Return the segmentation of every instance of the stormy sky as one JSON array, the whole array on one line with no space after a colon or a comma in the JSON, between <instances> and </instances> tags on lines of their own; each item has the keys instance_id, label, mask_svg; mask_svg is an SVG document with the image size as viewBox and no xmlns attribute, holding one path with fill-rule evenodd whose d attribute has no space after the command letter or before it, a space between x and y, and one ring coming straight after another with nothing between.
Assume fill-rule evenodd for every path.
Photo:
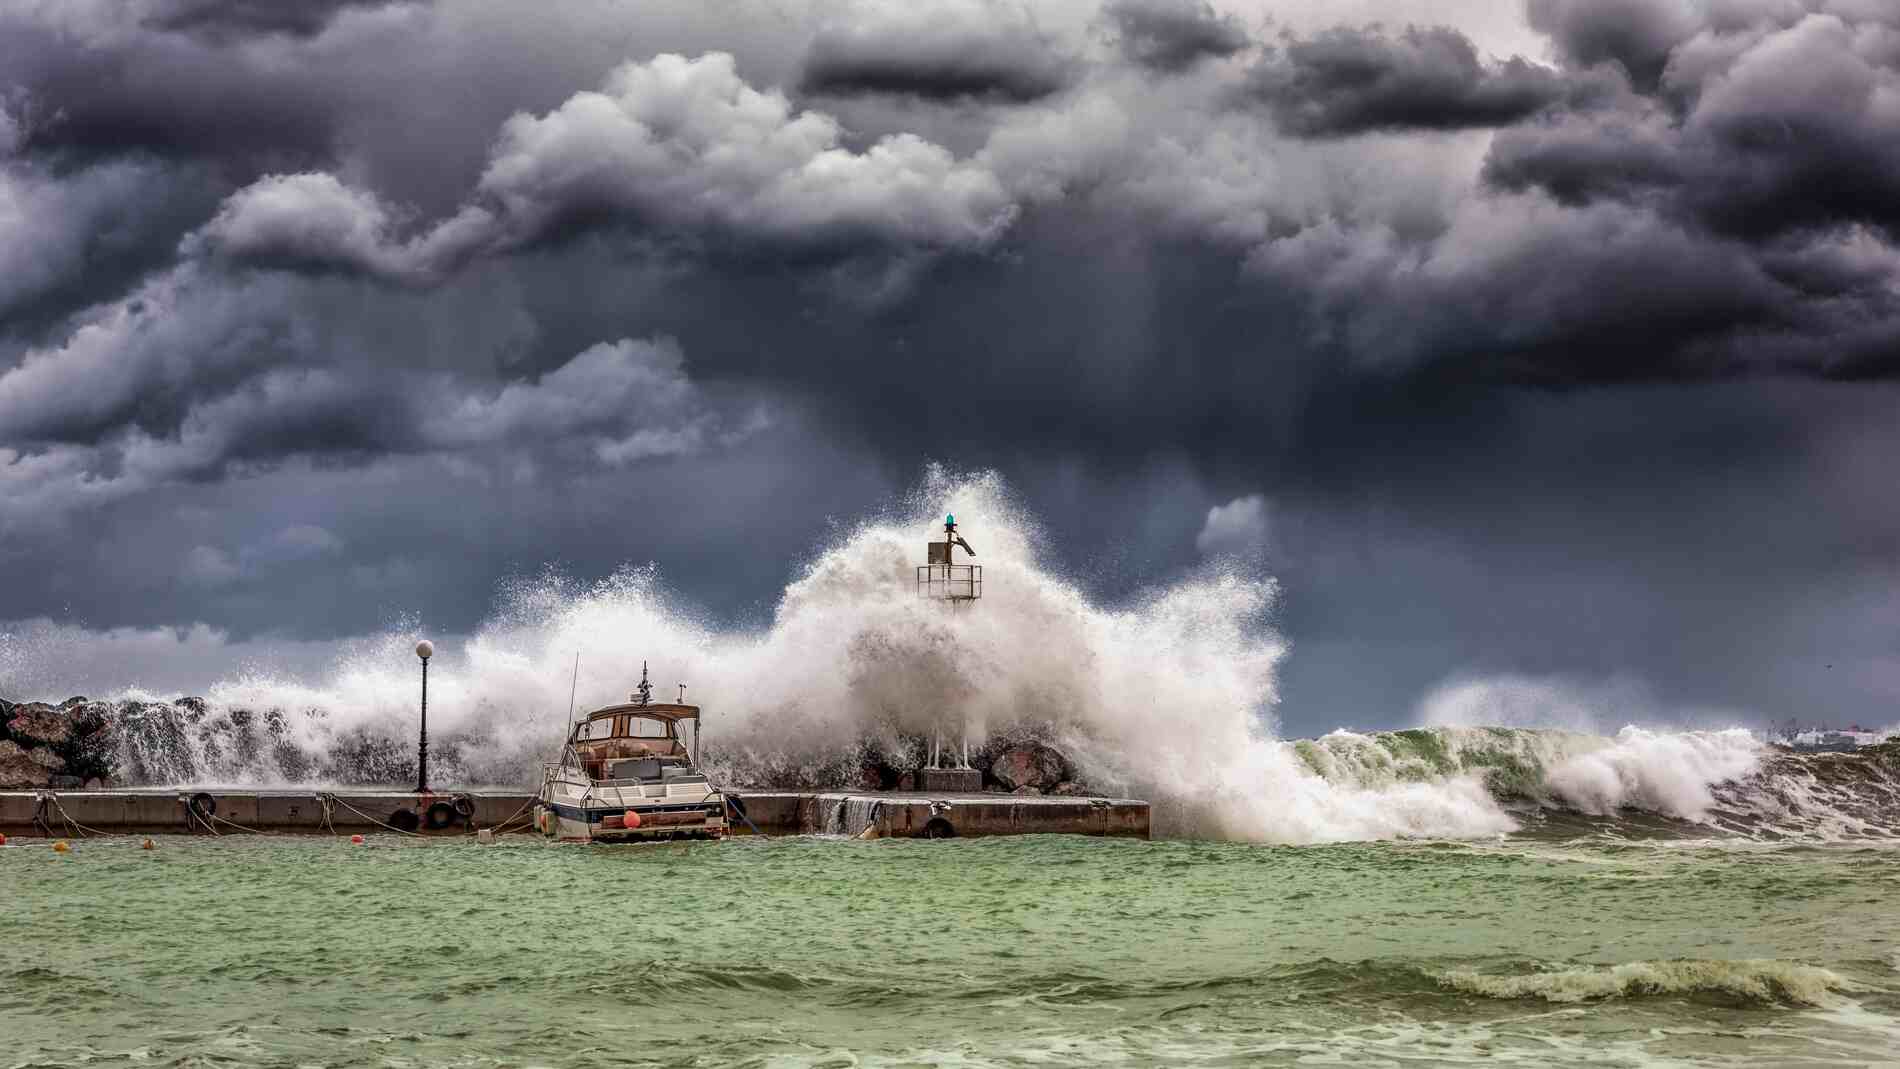
<instances>
[{"instance_id":1,"label":"stormy sky","mask_svg":"<svg viewBox=\"0 0 1900 1069\"><path fill-rule=\"evenodd\" d=\"M312 652L405 618L464 634L491 612L500 582L553 567L581 578L652 560L682 598L728 625L759 624L803 557L849 521L898 501L932 462L999 471L1046 528L1054 566L1108 601L1226 558L1263 562L1283 584L1274 624L1290 642L1279 714L1289 732L1405 724L1436 686L1468 678L1553 680L1655 714L1891 724L1900 690L1900 494L1900 9L1888 0L1292 0L431 2L200 0L0 0L0 622L16 636L59 629L100 638L82 677L113 688L147 671L180 688L219 677L252 648Z\"/></svg>"}]
</instances>

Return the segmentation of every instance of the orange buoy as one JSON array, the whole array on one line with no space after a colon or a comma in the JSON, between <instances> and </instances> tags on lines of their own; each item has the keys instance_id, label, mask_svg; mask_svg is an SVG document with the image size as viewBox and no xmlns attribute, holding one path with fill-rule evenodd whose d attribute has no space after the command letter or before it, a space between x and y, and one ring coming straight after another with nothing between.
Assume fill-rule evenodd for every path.
<instances>
[{"instance_id":1,"label":"orange buoy","mask_svg":"<svg viewBox=\"0 0 1900 1069\"><path fill-rule=\"evenodd\" d=\"M141 849L144 850L150 851L155 849L154 841L148 838L142 841Z\"/></svg>"},{"instance_id":2,"label":"orange buoy","mask_svg":"<svg viewBox=\"0 0 1900 1069\"><path fill-rule=\"evenodd\" d=\"M70 852L70 845L64 840L54 842L52 849L57 853L65 853Z\"/></svg>"},{"instance_id":3,"label":"orange buoy","mask_svg":"<svg viewBox=\"0 0 1900 1069\"><path fill-rule=\"evenodd\" d=\"M353 845L362 845L365 841L364 837L360 834L352 834L350 841Z\"/></svg>"},{"instance_id":4,"label":"orange buoy","mask_svg":"<svg viewBox=\"0 0 1900 1069\"><path fill-rule=\"evenodd\" d=\"M7 843L7 838L4 834L0 834L0 846L5 846Z\"/></svg>"},{"instance_id":5,"label":"orange buoy","mask_svg":"<svg viewBox=\"0 0 1900 1069\"><path fill-rule=\"evenodd\" d=\"M640 827L642 822L638 813L633 810L628 810L624 812L623 819L624 826L628 828L636 829Z\"/></svg>"}]
</instances>

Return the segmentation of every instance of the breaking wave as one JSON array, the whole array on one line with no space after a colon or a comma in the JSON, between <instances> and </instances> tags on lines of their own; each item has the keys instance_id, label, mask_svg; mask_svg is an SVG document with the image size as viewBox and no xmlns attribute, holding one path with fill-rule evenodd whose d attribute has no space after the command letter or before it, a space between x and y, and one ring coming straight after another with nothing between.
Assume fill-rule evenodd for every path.
<instances>
[{"instance_id":1,"label":"breaking wave","mask_svg":"<svg viewBox=\"0 0 1900 1069\"><path fill-rule=\"evenodd\" d=\"M1774 753L1741 731L1658 732L1628 727L1612 738L1555 729L1442 727L1291 742L1274 738L1275 668L1287 647L1267 623L1276 583L1238 563L1214 566L1120 606L1101 606L1044 563L1039 530L993 475L957 478L936 470L904 505L842 532L783 593L767 626L743 631L711 627L668 592L655 568L631 568L589 585L553 573L505 585L495 614L464 642L442 642L430 674L431 762L438 783L531 784L567 729L571 685L581 710L624 699L646 661L663 696L681 679L706 712L706 765L729 786L862 787L866 767L916 767L936 717L967 718L976 746L1033 737L1060 750L1074 779L1094 790L1154 799L1157 833L1296 843L1410 837L1479 838L1519 831L1544 807L1589 816L1639 810L1674 820L1837 836L1880 832L1881 814L1856 800L1876 797L1890 814L1900 797L1892 771L1846 773ZM413 776L417 675L410 627L355 645L328 671L308 680L251 672L218 682L200 699L171 700L134 690L116 697L113 719L121 778L152 784L397 783ZM952 613L916 597L913 570L945 511L961 515L987 574L982 602Z\"/></svg>"},{"instance_id":2,"label":"breaking wave","mask_svg":"<svg viewBox=\"0 0 1900 1069\"><path fill-rule=\"evenodd\" d=\"M1538 999L1556 1004L1644 996L1713 994L1761 1004L1828 1006L1836 1004L1835 994L1860 990L1859 986L1825 968L1774 959L1644 961L1605 966L1579 966L1516 974L1496 974L1457 969L1438 976L1442 986L1462 993L1497 999Z\"/></svg>"}]
</instances>

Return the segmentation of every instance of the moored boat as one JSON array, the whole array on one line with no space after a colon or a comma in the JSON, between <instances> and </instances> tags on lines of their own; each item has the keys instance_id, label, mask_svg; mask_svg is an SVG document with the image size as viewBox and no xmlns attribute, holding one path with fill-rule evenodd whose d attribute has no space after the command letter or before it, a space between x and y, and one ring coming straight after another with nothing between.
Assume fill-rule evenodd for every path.
<instances>
[{"instance_id":1,"label":"moored boat","mask_svg":"<svg viewBox=\"0 0 1900 1069\"><path fill-rule=\"evenodd\" d=\"M663 839L720 839L726 834L726 804L723 796L697 767L700 711L694 704L651 702L651 688L643 665L642 681L629 702L591 711L573 727L558 763L547 764L535 811L535 826L549 837L565 841L622 842ZM689 750L680 728L691 723L693 747Z\"/></svg>"}]
</instances>

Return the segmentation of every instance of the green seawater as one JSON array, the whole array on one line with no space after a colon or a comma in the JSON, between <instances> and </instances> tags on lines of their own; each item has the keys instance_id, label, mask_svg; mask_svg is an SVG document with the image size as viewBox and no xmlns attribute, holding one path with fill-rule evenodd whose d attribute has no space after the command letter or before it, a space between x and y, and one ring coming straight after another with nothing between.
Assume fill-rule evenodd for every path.
<instances>
[{"instance_id":1,"label":"green seawater","mask_svg":"<svg viewBox=\"0 0 1900 1069\"><path fill-rule=\"evenodd\" d=\"M1900 1064L1900 847L1607 838L1272 847L1224 843L1107 841L1055 836L933 842L802 838L618 847L558 845L518 836L487 847L471 841L231 836L216 839L84 840L59 856L41 839L0 847L0 1067L113 1066L819 1066L900 1065L1803 1066Z\"/></svg>"}]
</instances>

